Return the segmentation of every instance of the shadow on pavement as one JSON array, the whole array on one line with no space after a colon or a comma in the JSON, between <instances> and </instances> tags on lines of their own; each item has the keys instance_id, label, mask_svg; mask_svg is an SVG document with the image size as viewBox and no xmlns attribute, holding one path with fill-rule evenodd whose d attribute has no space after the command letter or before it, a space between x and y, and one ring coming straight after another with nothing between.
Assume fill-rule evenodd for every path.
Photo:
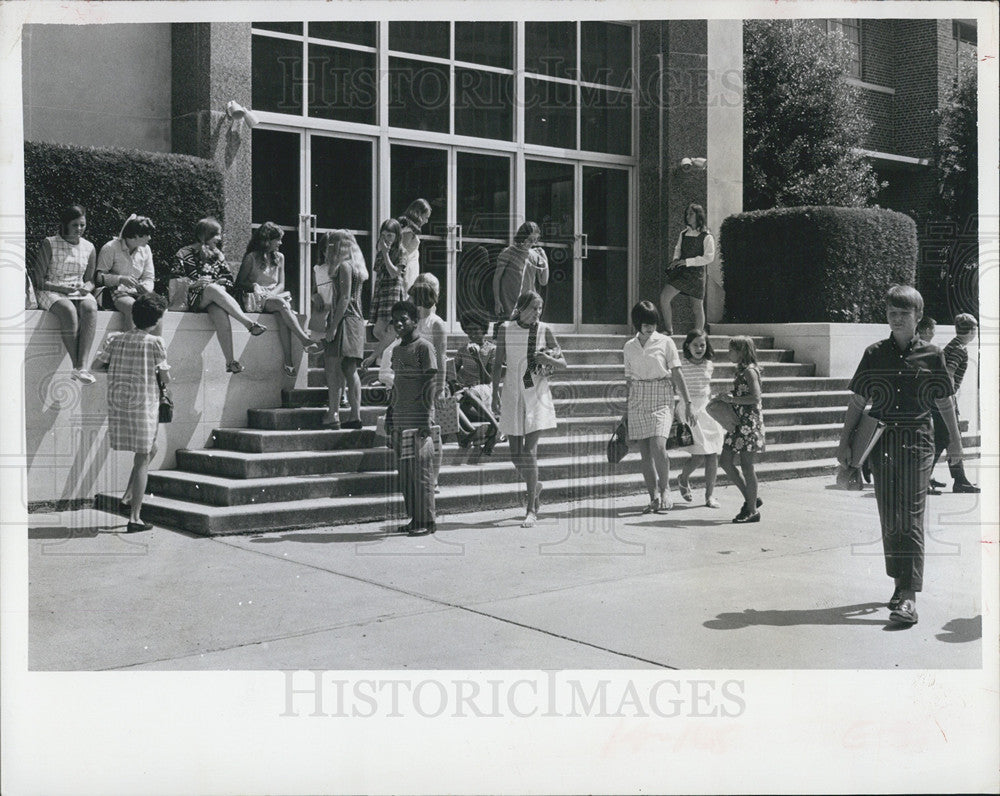
<instances>
[{"instance_id":1,"label":"shadow on pavement","mask_svg":"<svg viewBox=\"0 0 1000 796\"><path fill-rule=\"evenodd\" d=\"M801 610L762 610L748 609L739 613L721 613L714 619L706 621L703 626L710 629L725 630L734 630L754 626L838 625L886 625L889 618L874 618L875 613L885 608L885 603L865 603L853 605Z\"/></svg>"},{"instance_id":2,"label":"shadow on pavement","mask_svg":"<svg viewBox=\"0 0 1000 796\"><path fill-rule=\"evenodd\" d=\"M92 539L104 533L125 533L127 523L124 519L120 524L83 527L59 526L51 526L31 527L28 531L28 539L33 540L59 540L82 539Z\"/></svg>"},{"instance_id":3,"label":"shadow on pavement","mask_svg":"<svg viewBox=\"0 0 1000 796\"><path fill-rule=\"evenodd\" d=\"M935 638L940 641L948 643L964 643L978 640L982 638L982 619L981 615L971 618L960 618L951 620L942 627L943 633L936 634Z\"/></svg>"}]
</instances>

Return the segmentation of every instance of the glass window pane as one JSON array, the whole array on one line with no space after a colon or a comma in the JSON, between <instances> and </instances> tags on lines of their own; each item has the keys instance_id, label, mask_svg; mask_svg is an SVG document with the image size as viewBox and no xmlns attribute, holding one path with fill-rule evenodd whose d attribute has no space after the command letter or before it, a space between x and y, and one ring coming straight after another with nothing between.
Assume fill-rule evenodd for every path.
<instances>
[{"instance_id":1,"label":"glass window pane","mask_svg":"<svg viewBox=\"0 0 1000 796\"><path fill-rule=\"evenodd\" d=\"M299 188L301 134L279 131L257 129L252 130L252 221L258 225L268 220L281 225L297 226L300 209Z\"/></svg>"},{"instance_id":2,"label":"glass window pane","mask_svg":"<svg viewBox=\"0 0 1000 796\"><path fill-rule=\"evenodd\" d=\"M436 132L449 132L450 81L448 67L407 59L389 58L389 124L393 126Z\"/></svg>"},{"instance_id":3,"label":"glass window pane","mask_svg":"<svg viewBox=\"0 0 1000 796\"><path fill-rule=\"evenodd\" d=\"M301 22L252 22L252 29L268 30L296 35L302 35L303 31L303 27Z\"/></svg>"},{"instance_id":4,"label":"glass window pane","mask_svg":"<svg viewBox=\"0 0 1000 796\"><path fill-rule=\"evenodd\" d=\"M573 323L573 261L574 223L574 167L569 164L525 160L525 219L536 222L542 230L542 241L550 266L549 284L543 288L544 309L543 319L552 323Z\"/></svg>"},{"instance_id":5,"label":"glass window pane","mask_svg":"<svg viewBox=\"0 0 1000 796\"><path fill-rule=\"evenodd\" d=\"M320 38L372 47L376 47L376 22L309 22L308 33L310 37Z\"/></svg>"},{"instance_id":6,"label":"glass window pane","mask_svg":"<svg viewBox=\"0 0 1000 796\"><path fill-rule=\"evenodd\" d=\"M455 130L456 134L510 141L513 137L513 76L491 72L455 67Z\"/></svg>"},{"instance_id":7,"label":"glass window pane","mask_svg":"<svg viewBox=\"0 0 1000 796\"><path fill-rule=\"evenodd\" d=\"M581 87L581 146L583 150L626 155L631 154L631 93Z\"/></svg>"},{"instance_id":8,"label":"glass window pane","mask_svg":"<svg viewBox=\"0 0 1000 796\"><path fill-rule=\"evenodd\" d=\"M442 58L450 58L450 34L448 22L389 22L389 49L393 50Z\"/></svg>"},{"instance_id":9,"label":"glass window pane","mask_svg":"<svg viewBox=\"0 0 1000 796\"><path fill-rule=\"evenodd\" d=\"M311 206L319 228L343 228L370 232L372 210L372 145L368 141L312 135L310 140L311 154Z\"/></svg>"},{"instance_id":10,"label":"glass window pane","mask_svg":"<svg viewBox=\"0 0 1000 796\"><path fill-rule=\"evenodd\" d=\"M315 117L367 124L376 124L377 93L376 57L373 53L309 44L309 74L312 82L310 96L309 115Z\"/></svg>"},{"instance_id":11,"label":"glass window pane","mask_svg":"<svg viewBox=\"0 0 1000 796\"><path fill-rule=\"evenodd\" d=\"M564 148L576 148L576 88L571 85L542 80L525 78L525 139L527 143Z\"/></svg>"},{"instance_id":12,"label":"glass window pane","mask_svg":"<svg viewBox=\"0 0 1000 796\"><path fill-rule=\"evenodd\" d=\"M506 156L483 155L459 152L457 156L456 201L457 223L462 226L463 238L494 238L507 242L511 233L510 194L510 158Z\"/></svg>"},{"instance_id":13,"label":"glass window pane","mask_svg":"<svg viewBox=\"0 0 1000 796\"><path fill-rule=\"evenodd\" d=\"M627 292L628 276L626 252L618 250L596 250L591 247L587 259L582 260L582 291L581 322L585 324L628 324Z\"/></svg>"},{"instance_id":14,"label":"glass window pane","mask_svg":"<svg viewBox=\"0 0 1000 796\"><path fill-rule=\"evenodd\" d=\"M525 70L544 75L568 78L576 78L576 22L525 22Z\"/></svg>"},{"instance_id":15,"label":"glass window pane","mask_svg":"<svg viewBox=\"0 0 1000 796\"><path fill-rule=\"evenodd\" d=\"M583 232L588 234L588 246L603 246L624 247L628 246L628 173L621 169L610 169L591 167L583 167Z\"/></svg>"},{"instance_id":16,"label":"glass window pane","mask_svg":"<svg viewBox=\"0 0 1000 796\"><path fill-rule=\"evenodd\" d=\"M622 88L631 87L632 43L632 32L630 27L624 25L601 22L581 22L581 77L583 81L603 84Z\"/></svg>"},{"instance_id":17,"label":"glass window pane","mask_svg":"<svg viewBox=\"0 0 1000 796\"><path fill-rule=\"evenodd\" d=\"M303 104L303 79L302 46L301 42L258 36L252 36L252 107L256 110L301 115Z\"/></svg>"},{"instance_id":18,"label":"glass window pane","mask_svg":"<svg viewBox=\"0 0 1000 796\"><path fill-rule=\"evenodd\" d=\"M507 69L513 69L513 22L455 22L455 60L470 62Z\"/></svg>"},{"instance_id":19,"label":"glass window pane","mask_svg":"<svg viewBox=\"0 0 1000 796\"><path fill-rule=\"evenodd\" d=\"M506 242L502 243L478 242L466 241L462 251L458 253L456 277L457 290L456 301L457 314L459 321L464 313L470 312L486 323L491 323L496 319L494 313L494 297L492 283L498 255L506 246Z\"/></svg>"}]
</instances>

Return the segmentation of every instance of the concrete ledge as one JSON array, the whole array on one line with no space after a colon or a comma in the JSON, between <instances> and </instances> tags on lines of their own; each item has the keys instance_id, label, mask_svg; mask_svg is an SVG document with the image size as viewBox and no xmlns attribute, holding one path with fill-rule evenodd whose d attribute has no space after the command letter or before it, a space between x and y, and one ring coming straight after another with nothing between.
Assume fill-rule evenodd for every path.
<instances>
[{"instance_id":1,"label":"concrete ledge","mask_svg":"<svg viewBox=\"0 0 1000 796\"><path fill-rule=\"evenodd\" d=\"M712 334L733 335L740 334L773 337L775 348L786 348L795 351L795 362L816 364L816 375L851 379L866 347L889 335L887 324L799 323L726 324L711 323ZM980 428L979 376L978 345L969 346L969 363L959 395L959 410L962 418L968 420L971 432L978 433ZM937 325L933 343L943 348L955 335L955 326Z\"/></svg>"},{"instance_id":2,"label":"concrete ledge","mask_svg":"<svg viewBox=\"0 0 1000 796\"><path fill-rule=\"evenodd\" d=\"M23 364L25 448L28 502L67 501L91 498L96 492L124 490L131 469L132 453L111 450L107 437L107 378L99 373L97 384L85 387L70 377L71 362L64 350L55 318L48 312L34 310L24 312L24 360ZM160 426L152 469L173 468L178 448L204 448L214 428L246 426L248 409L279 407L282 387L293 387L295 380L284 376L275 318L263 313L259 320L269 328L265 334L253 338L242 326L232 320L235 353L247 370L238 376L225 372L225 360L208 316L201 313L167 313L163 333L173 380L170 389L176 407L173 423ZM100 311L94 347L95 353L108 333L123 330L120 314ZM299 365L298 378L305 384L306 371L304 355Z\"/></svg>"}]
</instances>

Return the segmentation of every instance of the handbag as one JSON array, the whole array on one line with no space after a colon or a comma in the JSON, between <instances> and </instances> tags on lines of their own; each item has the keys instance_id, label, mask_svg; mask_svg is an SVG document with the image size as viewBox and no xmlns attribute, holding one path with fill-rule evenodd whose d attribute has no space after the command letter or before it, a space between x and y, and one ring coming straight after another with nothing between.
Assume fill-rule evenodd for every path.
<instances>
[{"instance_id":1,"label":"handbag","mask_svg":"<svg viewBox=\"0 0 1000 796\"><path fill-rule=\"evenodd\" d=\"M607 457L609 462L615 464L620 462L625 456L629 452L627 414L621 418L614 430L607 446Z\"/></svg>"},{"instance_id":2,"label":"handbag","mask_svg":"<svg viewBox=\"0 0 1000 796\"><path fill-rule=\"evenodd\" d=\"M706 411L725 431L730 432L734 431L738 423L738 416L732 404L714 398L706 407Z\"/></svg>"},{"instance_id":3,"label":"handbag","mask_svg":"<svg viewBox=\"0 0 1000 796\"><path fill-rule=\"evenodd\" d=\"M189 288L192 283L191 279L187 277L174 277L169 280L168 287L168 311L186 311L188 308L188 292Z\"/></svg>"},{"instance_id":4,"label":"handbag","mask_svg":"<svg viewBox=\"0 0 1000 796\"><path fill-rule=\"evenodd\" d=\"M454 395L450 395L445 398L436 397L434 402L435 410L435 421L440 428L440 434L444 436L455 434L456 435L460 432L459 411L460 396Z\"/></svg>"},{"instance_id":5,"label":"handbag","mask_svg":"<svg viewBox=\"0 0 1000 796\"><path fill-rule=\"evenodd\" d=\"M158 423L168 423L172 422L174 406L170 395L165 385L161 383L159 386L159 396L158 419Z\"/></svg>"},{"instance_id":6,"label":"handbag","mask_svg":"<svg viewBox=\"0 0 1000 796\"><path fill-rule=\"evenodd\" d=\"M670 431L666 439L666 448L671 449L688 447L694 444L693 434L689 425L680 420L675 416L672 421Z\"/></svg>"}]
</instances>

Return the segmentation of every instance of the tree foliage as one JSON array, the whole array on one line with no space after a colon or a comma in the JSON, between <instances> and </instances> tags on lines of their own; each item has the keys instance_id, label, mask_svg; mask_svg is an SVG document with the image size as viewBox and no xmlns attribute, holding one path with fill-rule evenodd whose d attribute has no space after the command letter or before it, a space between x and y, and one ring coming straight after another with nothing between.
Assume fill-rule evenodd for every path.
<instances>
[{"instance_id":1,"label":"tree foliage","mask_svg":"<svg viewBox=\"0 0 1000 796\"><path fill-rule=\"evenodd\" d=\"M967 66L946 96L944 103L938 112L939 126L935 155L939 184L938 188L942 211L946 218L963 225L976 213L978 204L977 147L977 86L975 68Z\"/></svg>"},{"instance_id":2,"label":"tree foliage","mask_svg":"<svg viewBox=\"0 0 1000 796\"><path fill-rule=\"evenodd\" d=\"M869 126L861 108L858 90L846 82L850 56L848 45L840 34L830 35L810 20L748 20L744 26L744 205L747 210L806 205L863 206L870 204L880 186L868 160L853 149L863 140Z\"/></svg>"}]
</instances>

